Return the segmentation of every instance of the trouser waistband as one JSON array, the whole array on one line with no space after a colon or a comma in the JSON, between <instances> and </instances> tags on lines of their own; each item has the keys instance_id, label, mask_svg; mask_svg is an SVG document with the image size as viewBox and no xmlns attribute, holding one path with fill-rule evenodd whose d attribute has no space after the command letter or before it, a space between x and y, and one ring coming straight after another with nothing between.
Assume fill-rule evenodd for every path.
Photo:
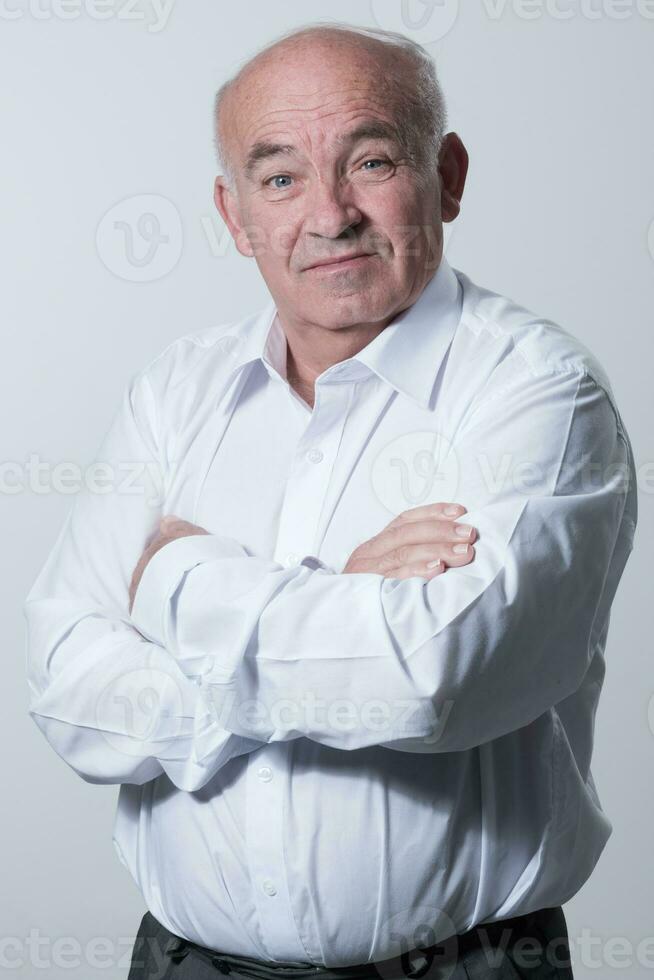
<instances>
[{"instance_id":1,"label":"trouser waistband","mask_svg":"<svg viewBox=\"0 0 654 980\"><path fill-rule=\"evenodd\" d=\"M173 934L149 913L157 930L164 940L164 952L174 961L178 962L189 954L198 956L215 968L217 974L231 975L259 980L345 980L421 980L438 976L441 966L448 973L447 967L475 949L505 947L524 937L542 942L549 929L539 921L564 922L562 908L542 909L529 913L488 923L481 923L464 933L451 936L431 946L417 947L386 960L377 960L348 966L328 967L304 961L265 961L254 958L226 953L205 947Z\"/></svg>"}]
</instances>

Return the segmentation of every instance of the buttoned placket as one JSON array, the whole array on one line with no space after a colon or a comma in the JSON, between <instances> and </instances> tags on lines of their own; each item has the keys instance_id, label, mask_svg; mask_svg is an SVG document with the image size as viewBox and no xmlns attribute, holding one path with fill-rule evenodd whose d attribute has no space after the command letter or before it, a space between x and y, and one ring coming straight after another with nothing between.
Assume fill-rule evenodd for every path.
<instances>
[{"instance_id":1,"label":"buttoned placket","mask_svg":"<svg viewBox=\"0 0 654 980\"><path fill-rule=\"evenodd\" d=\"M297 564L308 554L317 555L319 544L316 538L322 509L345 423L352 384L316 384L316 399L310 419L297 445L285 492L279 523L274 559L287 568Z\"/></svg>"},{"instance_id":2,"label":"buttoned placket","mask_svg":"<svg viewBox=\"0 0 654 980\"><path fill-rule=\"evenodd\" d=\"M295 959L306 960L319 956L309 935L302 930L302 923L295 920L285 864L284 805L289 796L288 754L294 743L283 741L267 744L249 757L247 777L246 848L263 941L272 957L287 959L290 950L296 949ZM315 403L307 425L298 442L287 482L279 523L274 559L286 567L296 566L307 554L316 554L318 549L317 530L333 467L341 440L354 385L348 382L347 371L335 370L334 375L338 382L317 383Z\"/></svg>"}]
</instances>

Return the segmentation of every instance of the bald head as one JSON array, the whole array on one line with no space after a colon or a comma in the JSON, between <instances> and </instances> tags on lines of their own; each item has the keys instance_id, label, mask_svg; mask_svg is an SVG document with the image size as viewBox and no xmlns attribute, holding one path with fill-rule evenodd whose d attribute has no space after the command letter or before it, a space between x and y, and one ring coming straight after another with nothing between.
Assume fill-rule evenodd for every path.
<instances>
[{"instance_id":1,"label":"bald head","mask_svg":"<svg viewBox=\"0 0 654 980\"><path fill-rule=\"evenodd\" d=\"M290 348L302 346L316 368L342 359L374 337L394 316L414 302L442 260L443 224L457 217L467 169L467 151L455 132L444 135L445 111L432 60L422 48L401 35L331 23L306 26L281 37L253 56L219 92L216 101L217 144L224 171L214 180L214 202L241 255L255 259L274 301Z\"/></svg>"},{"instance_id":2,"label":"bald head","mask_svg":"<svg viewBox=\"0 0 654 980\"><path fill-rule=\"evenodd\" d=\"M330 87L337 97L339 86L358 83L377 93L380 102L391 109L400 138L417 169L427 179L435 174L446 121L445 108L433 61L425 50L403 35L333 23L310 25L288 32L266 46L246 62L218 91L215 101L214 121L215 141L219 164L232 189L237 193L238 179L245 167L248 135L256 109L259 122L269 100L271 124L277 107L283 103L289 108L306 109Z\"/></svg>"}]
</instances>

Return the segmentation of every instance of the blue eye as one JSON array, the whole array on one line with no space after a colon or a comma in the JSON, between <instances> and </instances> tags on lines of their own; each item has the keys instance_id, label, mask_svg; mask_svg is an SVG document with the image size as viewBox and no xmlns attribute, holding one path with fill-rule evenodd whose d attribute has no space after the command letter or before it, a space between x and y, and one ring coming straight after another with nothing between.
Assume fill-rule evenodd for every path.
<instances>
[{"instance_id":1,"label":"blue eye","mask_svg":"<svg viewBox=\"0 0 654 980\"><path fill-rule=\"evenodd\" d=\"M285 175L281 174L282 175L275 175L264 182L268 185L273 181L280 179L291 179L289 175ZM286 189L283 187L280 188L278 184L277 187L279 189Z\"/></svg>"},{"instance_id":2,"label":"blue eye","mask_svg":"<svg viewBox=\"0 0 654 980\"><path fill-rule=\"evenodd\" d=\"M288 184L284 185L274 184L273 182L280 180L290 180L294 179L290 175L278 174L267 179L264 183L267 186L272 186L276 189L284 189L288 188ZM372 158L361 164L362 168L366 167L366 164L375 163L384 165L388 165L389 161L382 158Z\"/></svg>"}]
</instances>

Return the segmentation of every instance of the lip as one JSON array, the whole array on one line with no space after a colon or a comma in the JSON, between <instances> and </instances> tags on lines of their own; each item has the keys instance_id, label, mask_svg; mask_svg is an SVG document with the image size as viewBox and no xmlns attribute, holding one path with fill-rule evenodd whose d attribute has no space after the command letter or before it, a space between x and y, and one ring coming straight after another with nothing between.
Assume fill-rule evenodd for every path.
<instances>
[{"instance_id":1,"label":"lip","mask_svg":"<svg viewBox=\"0 0 654 980\"><path fill-rule=\"evenodd\" d=\"M372 253L357 253L354 255L345 257L338 259L326 260L309 267L304 271L313 271L320 270L324 272L344 268L354 268L361 264L363 260L370 258Z\"/></svg>"}]
</instances>

